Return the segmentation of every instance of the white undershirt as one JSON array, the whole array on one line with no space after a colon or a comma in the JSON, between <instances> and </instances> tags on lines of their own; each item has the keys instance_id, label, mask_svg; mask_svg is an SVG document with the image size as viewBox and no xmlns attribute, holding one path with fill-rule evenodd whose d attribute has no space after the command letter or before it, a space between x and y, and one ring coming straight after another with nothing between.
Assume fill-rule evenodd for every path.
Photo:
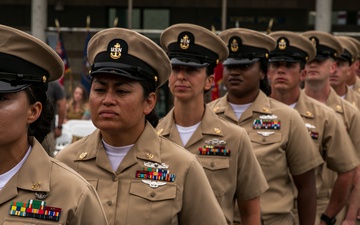
<instances>
[{"instance_id":1,"label":"white undershirt","mask_svg":"<svg viewBox=\"0 0 360 225\"><path fill-rule=\"evenodd\" d=\"M238 120L239 120L243 112L247 111L245 110L253 103L243 104L239 104L241 105L229 103L235 114Z\"/></svg>"},{"instance_id":2,"label":"white undershirt","mask_svg":"<svg viewBox=\"0 0 360 225\"><path fill-rule=\"evenodd\" d=\"M20 169L28 157L30 153L32 148L30 146L27 151L27 152L21 161L14 167L10 170L5 173L0 175L0 191L7 183Z\"/></svg>"},{"instance_id":3,"label":"white undershirt","mask_svg":"<svg viewBox=\"0 0 360 225\"><path fill-rule=\"evenodd\" d=\"M354 85L349 85L347 86L351 89L353 89Z\"/></svg>"},{"instance_id":4,"label":"white undershirt","mask_svg":"<svg viewBox=\"0 0 360 225\"><path fill-rule=\"evenodd\" d=\"M297 102L294 103L289 105L289 107L293 108L294 109L297 103Z\"/></svg>"},{"instance_id":5,"label":"white undershirt","mask_svg":"<svg viewBox=\"0 0 360 225\"><path fill-rule=\"evenodd\" d=\"M104 147L109 159L110 163L112 167L113 171L116 171L122 161L128 152L134 145L135 144L124 146L118 147L112 146L104 142L106 141L102 140Z\"/></svg>"},{"instance_id":6,"label":"white undershirt","mask_svg":"<svg viewBox=\"0 0 360 225\"><path fill-rule=\"evenodd\" d=\"M176 124L177 129L181 138L184 147L189 140L193 134L200 124L201 122L198 123L192 126L188 127L183 127L179 125Z\"/></svg>"},{"instance_id":7,"label":"white undershirt","mask_svg":"<svg viewBox=\"0 0 360 225\"><path fill-rule=\"evenodd\" d=\"M345 99L346 95L347 94L340 96L342 99Z\"/></svg>"}]
</instances>

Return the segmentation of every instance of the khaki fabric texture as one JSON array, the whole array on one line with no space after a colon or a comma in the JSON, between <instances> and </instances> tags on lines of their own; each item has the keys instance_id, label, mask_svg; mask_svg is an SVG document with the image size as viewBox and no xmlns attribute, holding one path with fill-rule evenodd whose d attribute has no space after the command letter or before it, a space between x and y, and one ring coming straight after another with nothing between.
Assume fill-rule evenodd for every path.
<instances>
[{"instance_id":1,"label":"khaki fabric texture","mask_svg":"<svg viewBox=\"0 0 360 225\"><path fill-rule=\"evenodd\" d=\"M239 127L219 117L206 106L204 115L200 124L184 147L192 154L197 155L208 178L217 199L226 217L228 224L232 224L233 220L234 206L234 200L242 201L249 200L258 196L267 190L268 186L259 164L253 151L250 140L245 129ZM181 146L183 145L174 120L174 109L172 109L160 122L156 128L157 132L161 135ZM230 156L199 155L199 149L207 145L205 142L215 139L226 142L225 148L232 151Z\"/></svg>"},{"instance_id":2,"label":"khaki fabric texture","mask_svg":"<svg viewBox=\"0 0 360 225\"><path fill-rule=\"evenodd\" d=\"M196 224L225 225L226 221L204 172L196 156L167 139L158 136L152 125L148 122L142 134L123 160L116 171L113 171L102 143L101 132L97 130L59 152L56 157L78 172L96 188L100 198L110 225L140 224L175 225L180 224L189 225ZM177 177L174 182L169 182L156 188L152 188L140 178L136 178L136 171L141 170L147 162L169 165L168 170Z\"/></svg>"},{"instance_id":3,"label":"khaki fabric texture","mask_svg":"<svg viewBox=\"0 0 360 225\"><path fill-rule=\"evenodd\" d=\"M20 170L14 175L0 192L0 217L1 224L44 224L89 225L107 225L105 215L99 198L94 188L83 178L77 173L62 163L48 156L47 154L35 138L32 138L33 144L31 152ZM43 200L47 205L60 208L62 209L60 220L56 222L26 217L13 216L9 215L10 203L13 201L26 203L31 199L36 199L35 192L47 192L48 196ZM34 189L32 185L39 184L38 189Z\"/></svg>"},{"instance_id":4,"label":"khaki fabric texture","mask_svg":"<svg viewBox=\"0 0 360 225\"><path fill-rule=\"evenodd\" d=\"M242 115L239 121L237 118L227 100L227 95L214 101L209 104L210 108L219 116L246 129L252 143L253 149L258 160L261 166L270 188L260 196L262 219L268 221L277 214L284 214L291 213L294 203L295 194L292 183L291 175L298 175L315 168L322 164L323 160L313 144L298 112L283 104L273 99L267 97L264 93L260 91L256 99ZM253 128L254 120L258 119L262 116L270 116L274 115L281 121L281 125L280 129L274 130L263 129L257 130ZM260 132L273 132L267 136Z\"/></svg>"}]
</instances>

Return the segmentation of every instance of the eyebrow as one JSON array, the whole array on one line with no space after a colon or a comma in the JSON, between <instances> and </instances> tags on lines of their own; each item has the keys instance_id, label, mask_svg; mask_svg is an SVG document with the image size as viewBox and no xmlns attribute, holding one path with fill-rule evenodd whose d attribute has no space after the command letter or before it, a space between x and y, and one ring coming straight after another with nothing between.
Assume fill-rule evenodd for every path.
<instances>
[{"instance_id":1,"label":"eyebrow","mask_svg":"<svg viewBox=\"0 0 360 225\"><path fill-rule=\"evenodd\" d=\"M126 85L133 86L132 82L117 81L115 82L114 83L115 86L119 86ZM101 85L106 85L104 86L108 85L108 83L110 82L99 79L94 79L94 83L99 83Z\"/></svg>"}]
</instances>

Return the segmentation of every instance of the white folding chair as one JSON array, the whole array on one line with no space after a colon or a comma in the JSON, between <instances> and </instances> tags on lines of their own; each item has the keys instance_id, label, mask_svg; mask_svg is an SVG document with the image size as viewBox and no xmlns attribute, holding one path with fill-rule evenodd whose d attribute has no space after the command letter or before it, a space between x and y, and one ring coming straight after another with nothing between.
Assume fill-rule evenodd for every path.
<instances>
[{"instance_id":1,"label":"white folding chair","mask_svg":"<svg viewBox=\"0 0 360 225\"><path fill-rule=\"evenodd\" d=\"M91 121L88 121L88 123L77 124L73 125L70 127L70 131L73 137L72 140L73 143L81 138L86 136L92 133L96 128L94 125Z\"/></svg>"},{"instance_id":2,"label":"white folding chair","mask_svg":"<svg viewBox=\"0 0 360 225\"><path fill-rule=\"evenodd\" d=\"M61 150L65 147L71 143L73 138L71 133L69 132L64 132L63 130L62 135L57 138L56 139L56 148L54 154L55 155Z\"/></svg>"}]
</instances>

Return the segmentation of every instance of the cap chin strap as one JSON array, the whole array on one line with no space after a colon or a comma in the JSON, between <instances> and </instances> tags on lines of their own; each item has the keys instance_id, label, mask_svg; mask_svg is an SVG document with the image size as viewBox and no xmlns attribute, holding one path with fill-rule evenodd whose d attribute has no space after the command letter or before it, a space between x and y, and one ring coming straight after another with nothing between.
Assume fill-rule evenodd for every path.
<instances>
[{"instance_id":1,"label":"cap chin strap","mask_svg":"<svg viewBox=\"0 0 360 225\"><path fill-rule=\"evenodd\" d=\"M14 86L22 84L33 83L45 83L47 82L47 78L45 75L39 76L40 75L26 74L12 73L4 72L0 72L0 80L10 83Z\"/></svg>"}]
</instances>

